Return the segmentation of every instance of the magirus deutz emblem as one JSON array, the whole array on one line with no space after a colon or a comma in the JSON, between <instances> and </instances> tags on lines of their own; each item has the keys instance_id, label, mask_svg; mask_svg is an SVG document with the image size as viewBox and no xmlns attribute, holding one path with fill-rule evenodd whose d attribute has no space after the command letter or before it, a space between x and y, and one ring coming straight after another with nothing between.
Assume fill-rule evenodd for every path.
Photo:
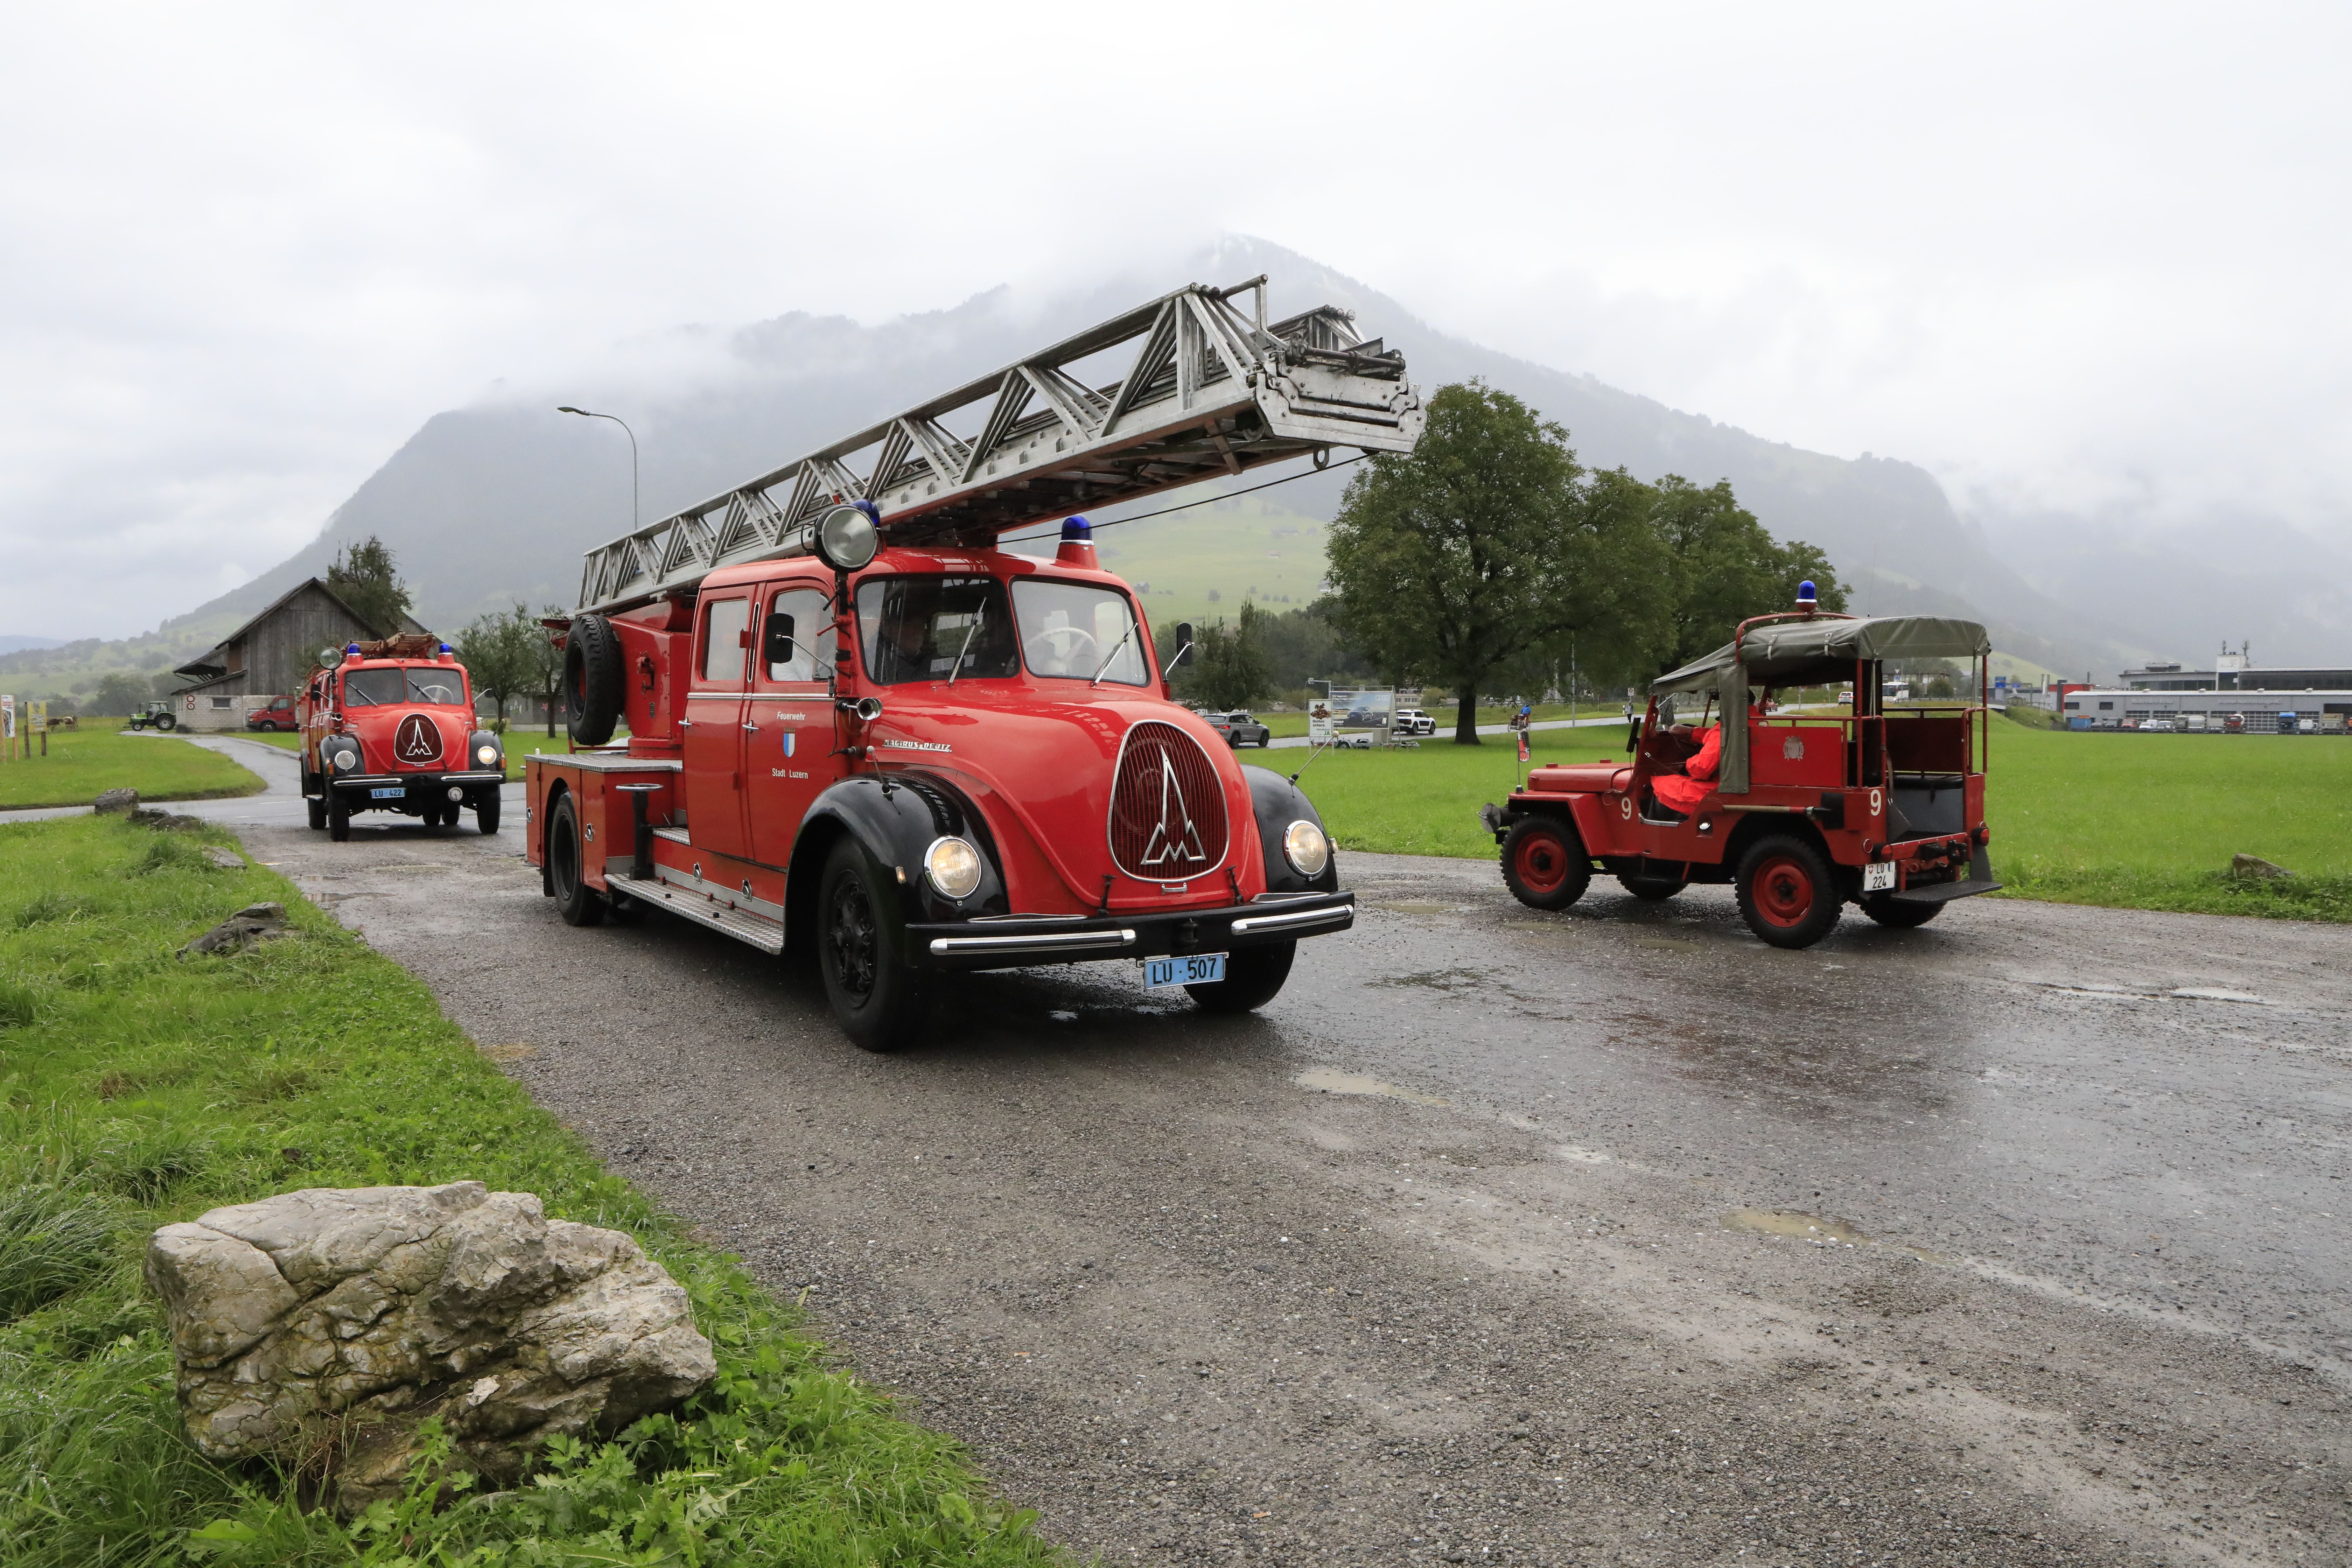
<instances>
[{"instance_id":1,"label":"magirus deutz emblem","mask_svg":"<svg viewBox=\"0 0 2352 1568\"><path fill-rule=\"evenodd\" d=\"M401 763L418 766L435 763L441 760L443 750L439 728L422 713L411 713L403 719L396 731L394 742L394 755Z\"/></svg>"},{"instance_id":2,"label":"magirus deutz emblem","mask_svg":"<svg viewBox=\"0 0 2352 1568\"><path fill-rule=\"evenodd\" d=\"M1159 819L1147 841L1141 861L1142 866L1169 878L1188 876L1209 861L1184 798L1172 760L1162 752Z\"/></svg>"}]
</instances>

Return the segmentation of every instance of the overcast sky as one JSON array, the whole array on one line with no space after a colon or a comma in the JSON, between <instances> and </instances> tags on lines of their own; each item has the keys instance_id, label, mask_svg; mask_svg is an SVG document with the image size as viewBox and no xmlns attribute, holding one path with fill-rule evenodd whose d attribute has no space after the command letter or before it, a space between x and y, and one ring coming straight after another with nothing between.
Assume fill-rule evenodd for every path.
<instances>
[{"instance_id":1,"label":"overcast sky","mask_svg":"<svg viewBox=\"0 0 2352 1568\"><path fill-rule=\"evenodd\" d=\"M125 636L245 580L289 553L426 416L640 332L810 310L874 319L948 305L999 282L1049 285L1238 231L1286 244L1402 298L1439 326L1803 447L1922 461L1955 493L2205 522L2231 509L2267 511L2340 539L2352 531L2352 308L2347 308L2346 7L1333 5L1236 6L155 5L10 6L0 73L0 633Z\"/></svg>"}]
</instances>

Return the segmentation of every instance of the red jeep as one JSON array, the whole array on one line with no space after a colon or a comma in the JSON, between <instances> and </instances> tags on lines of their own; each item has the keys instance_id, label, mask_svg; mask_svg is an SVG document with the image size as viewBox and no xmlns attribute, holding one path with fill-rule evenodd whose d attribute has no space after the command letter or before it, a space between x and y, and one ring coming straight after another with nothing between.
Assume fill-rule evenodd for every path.
<instances>
[{"instance_id":1,"label":"red jeep","mask_svg":"<svg viewBox=\"0 0 2352 1568\"><path fill-rule=\"evenodd\" d=\"M1612 874L1636 899L1664 900L1690 883L1735 883L1741 915L1759 938L1780 948L1806 948L1828 934L1849 901L1883 927L1922 926L1954 899L1996 889L1988 861L1983 786L1990 727L1987 635L1976 623L1930 617L1862 618L1816 613L1806 584L1796 612L1743 621L1729 646L1654 682L1648 716L1632 763L1537 767L1504 808L1486 807L1483 819L1500 845L1504 879L1521 902L1538 910L1561 910L1581 897L1595 868ZM1976 663L1977 700L1885 709L1881 697L1885 659L1965 658ZM1721 726L1718 766L1710 786L1690 774L1690 736L1661 719L1677 696L1699 701L1701 726L1738 703L1748 714ZM1853 683L1849 713L1769 712L1771 692ZM1658 780L1675 773L1685 810L1659 799Z\"/></svg>"},{"instance_id":2,"label":"red jeep","mask_svg":"<svg viewBox=\"0 0 2352 1568\"><path fill-rule=\"evenodd\" d=\"M300 777L312 829L326 828L336 842L347 839L352 813L381 809L420 818L426 826L456 825L461 809L470 806L484 835L497 832L504 762L501 738L477 723L467 676L447 644L429 636L405 636L382 641L351 644L339 655L328 648L307 679L296 710L301 734Z\"/></svg>"}]
</instances>

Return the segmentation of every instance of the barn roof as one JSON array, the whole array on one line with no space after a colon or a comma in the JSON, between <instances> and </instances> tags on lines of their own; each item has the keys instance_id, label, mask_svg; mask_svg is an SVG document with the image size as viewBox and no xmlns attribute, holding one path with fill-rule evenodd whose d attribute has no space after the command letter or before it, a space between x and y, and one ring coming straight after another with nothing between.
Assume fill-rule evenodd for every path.
<instances>
[{"instance_id":1,"label":"barn roof","mask_svg":"<svg viewBox=\"0 0 2352 1568\"><path fill-rule=\"evenodd\" d=\"M299 582L204 654L175 668L173 673L205 683L226 677L229 672L224 655L227 647L246 637L298 596L314 587L362 626L371 624L321 578L314 576ZM428 629L404 612L394 632L429 635Z\"/></svg>"}]
</instances>

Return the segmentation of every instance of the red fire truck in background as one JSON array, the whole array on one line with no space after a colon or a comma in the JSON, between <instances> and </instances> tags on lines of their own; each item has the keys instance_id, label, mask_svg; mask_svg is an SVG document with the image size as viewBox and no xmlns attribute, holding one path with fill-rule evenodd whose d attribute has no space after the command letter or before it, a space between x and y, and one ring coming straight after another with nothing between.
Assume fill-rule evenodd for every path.
<instances>
[{"instance_id":1,"label":"red fire truck in background","mask_svg":"<svg viewBox=\"0 0 2352 1568\"><path fill-rule=\"evenodd\" d=\"M300 781L312 830L324 828L336 842L347 839L353 813L384 810L419 818L425 826L455 826L462 809L472 808L482 834L497 833L505 767L502 741L478 722L467 672L449 646L430 636L412 635L323 650L296 701L296 720L301 736Z\"/></svg>"},{"instance_id":2,"label":"red fire truck in background","mask_svg":"<svg viewBox=\"0 0 2352 1568\"><path fill-rule=\"evenodd\" d=\"M1087 526L1075 512L1339 446L1410 450L1423 417L1400 354L1359 338L1345 313L1326 308L1267 325L1265 278L1227 289L1189 287L589 554L579 611L562 624L572 753L529 760L527 850L566 921L579 926L660 908L775 953L793 945L814 955L839 1024L859 1046L884 1050L907 1041L942 987L960 972L1103 959L1141 961L1146 986L1181 986L1210 1011L1256 1008L1285 984L1298 938L1348 929L1354 914L1318 815L1289 778L1240 763L1207 722L1172 701L1145 614L1127 584L1099 567ZM1004 532L1066 519L1052 556L1002 547ZM1082 380L1083 362L1133 343L1129 370L1107 386Z\"/></svg>"}]
</instances>

